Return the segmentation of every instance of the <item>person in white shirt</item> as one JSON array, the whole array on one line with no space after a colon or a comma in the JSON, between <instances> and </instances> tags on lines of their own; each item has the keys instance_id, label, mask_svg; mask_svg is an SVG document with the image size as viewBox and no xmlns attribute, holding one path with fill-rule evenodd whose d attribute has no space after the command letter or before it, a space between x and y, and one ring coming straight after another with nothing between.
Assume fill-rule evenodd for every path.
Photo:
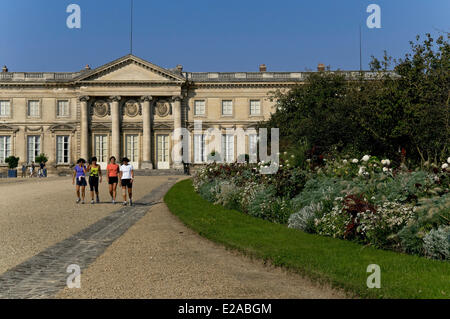
<instances>
[{"instance_id":1,"label":"person in white shirt","mask_svg":"<svg viewBox=\"0 0 450 319\"><path fill-rule=\"evenodd\" d=\"M133 166L129 163L129 159L125 157L125 158L122 159L122 165L120 166L119 177L119 182L122 188L123 192L123 196L124 200L123 205L126 206L127 204L127 188L128 190L129 203L131 207L132 205L132 190L134 178L134 171Z\"/></svg>"}]
</instances>

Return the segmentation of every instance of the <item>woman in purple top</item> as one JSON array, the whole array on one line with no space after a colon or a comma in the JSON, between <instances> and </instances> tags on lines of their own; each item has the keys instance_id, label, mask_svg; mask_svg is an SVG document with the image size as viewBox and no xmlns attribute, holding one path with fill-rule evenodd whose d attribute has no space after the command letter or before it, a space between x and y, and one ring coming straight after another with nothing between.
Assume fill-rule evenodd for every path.
<instances>
[{"instance_id":1,"label":"woman in purple top","mask_svg":"<svg viewBox=\"0 0 450 319\"><path fill-rule=\"evenodd\" d=\"M75 178L76 180L76 189L77 199L76 203L79 203L84 204L85 196L85 187L87 186L86 177L86 170L87 170L85 165L86 161L83 159L78 159L77 164L74 169L73 176L73 184L75 184ZM80 198L80 189L81 187L81 191L82 201Z\"/></svg>"}]
</instances>

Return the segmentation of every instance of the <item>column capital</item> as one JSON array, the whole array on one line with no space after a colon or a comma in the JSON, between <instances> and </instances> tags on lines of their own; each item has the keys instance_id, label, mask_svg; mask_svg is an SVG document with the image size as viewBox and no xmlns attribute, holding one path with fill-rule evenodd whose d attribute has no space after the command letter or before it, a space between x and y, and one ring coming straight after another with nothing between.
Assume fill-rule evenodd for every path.
<instances>
[{"instance_id":1,"label":"column capital","mask_svg":"<svg viewBox=\"0 0 450 319\"><path fill-rule=\"evenodd\" d=\"M142 96L141 99L141 101L146 102L151 102L153 100L153 96L149 95L145 95L147 96Z\"/></svg>"},{"instance_id":2,"label":"column capital","mask_svg":"<svg viewBox=\"0 0 450 319\"><path fill-rule=\"evenodd\" d=\"M121 100L121 96L110 96L109 99L113 102L119 102Z\"/></svg>"},{"instance_id":3,"label":"column capital","mask_svg":"<svg viewBox=\"0 0 450 319\"><path fill-rule=\"evenodd\" d=\"M172 98L171 98L173 102L180 102L183 98L183 96L179 95L175 95L177 96L172 96Z\"/></svg>"},{"instance_id":4,"label":"column capital","mask_svg":"<svg viewBox=\"0 0 450 319\"><path fill-rule=\"evenodd\" d=\"M90 97L91 96L82 96L78 97L78 100L81 102L85 102L89 101Z\"/></svg>"}]
</instances>

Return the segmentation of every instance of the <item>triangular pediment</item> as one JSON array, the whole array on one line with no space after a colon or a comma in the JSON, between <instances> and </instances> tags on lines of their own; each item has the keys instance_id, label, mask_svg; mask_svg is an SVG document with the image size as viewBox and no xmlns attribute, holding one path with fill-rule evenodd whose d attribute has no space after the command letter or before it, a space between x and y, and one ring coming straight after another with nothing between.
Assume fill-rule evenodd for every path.
<instances>
[{"instance_id":1,"label":"triangular pediment","mask_svg":"<svg viewBox=\"0 0 450 319\"><path fill-rule=\"evenodd\" d=\"M90 71L85 72L76 79L79 82L158 82L184 82L185 78L180 74L175 73L132 55L129 55Z\"/></svg>"}]
</instances>

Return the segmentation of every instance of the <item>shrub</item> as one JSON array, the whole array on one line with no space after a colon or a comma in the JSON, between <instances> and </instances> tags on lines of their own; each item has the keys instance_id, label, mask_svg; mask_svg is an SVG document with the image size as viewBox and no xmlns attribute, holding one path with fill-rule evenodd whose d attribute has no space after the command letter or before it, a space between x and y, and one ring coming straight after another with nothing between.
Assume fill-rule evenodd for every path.
<instances>
[{"instance_id":1,"label":"shrub","mask_svg":"<svg viewBox=\"0 0 450 319\"><path fill-rule=\"evenodd\" d=\"M301 209L296 213L292 214L289 218L288 223L288 227L291 228L302 230L306 232L313 233L315 232L315 228L314 221L315 219L322 210L322 205L313 203L307 206L306 206Z\"/></svg>"},{"instance_id":2,"label":"shrub","mask_svg":"<svg viewBox=\"0 0 450 319\"><path fill-rule=\"evenodd\" d=\"M18 157L12 156L10 156L6 158L5 161L8 165L9 169L13 170L14 169L18 167L18 165L20 158Z\"/></svg>"},{"instance_id":3,"label":"shrub","mask_svg":"<svg viewBox=\"0 0 450 319\"><path fill-rule=\"evenodd\" d=\"M241 188L235 186L235 184L231 181L221 181L217 184L218 190L216 194L216 199L215 204L219 204L229 209L241 210L241 199L242 193Z\"/></svg>"},{"instance_id":4,"label":"shrub","mask_svg":"<svg viewBox=\"0 0 450 319\"><path fill-rule=\"evenodd\" d=\"M450 260L450 226L442 226L437 229L432 230L427 234L426 234L423 240L424 242L424 251L426 256L437 259Z\"/></svg>"}]
</instances>

